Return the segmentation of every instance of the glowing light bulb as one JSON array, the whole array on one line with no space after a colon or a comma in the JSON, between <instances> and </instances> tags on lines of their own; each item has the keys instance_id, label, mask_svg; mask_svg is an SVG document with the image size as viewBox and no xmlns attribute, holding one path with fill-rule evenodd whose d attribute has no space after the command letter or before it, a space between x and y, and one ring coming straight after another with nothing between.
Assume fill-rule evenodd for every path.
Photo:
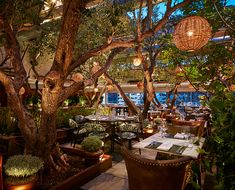
<instances>
[{"instance_id":1,"label":"glowing light bulb","mask_svg":"<svg viewBox=\"0 0 235 190\"><path fill-rule=\"evenodd\" d=\"M134 66L139 66L141 63L141 58L137 58L139 57L135 58L134 58L133 62Z\"/></svg>"},{"instance_id":2,"label":"glowing light bulb","mask_svg":"<svg viewBox=\"0 0 235 190\"><path fill-rule=\"evenodd\" d=\"M194 35L194 32L192 31L188 31L187 33L187 37L188 35L189 37Z\"/></svg>"}]
</instances>

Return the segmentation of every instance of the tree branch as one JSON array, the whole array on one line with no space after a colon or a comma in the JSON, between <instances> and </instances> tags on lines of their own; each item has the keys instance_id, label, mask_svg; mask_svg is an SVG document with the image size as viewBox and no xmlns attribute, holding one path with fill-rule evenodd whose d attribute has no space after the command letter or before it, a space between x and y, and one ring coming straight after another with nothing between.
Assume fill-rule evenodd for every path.
<instances>
[{"instance_id":1,"label":"tree branch","mask_svg":"<svg viewBox=\"0 0 235 190\"><path fill-rule=\"evenodd\" d=\"M167 8L166 12L163 18L159 21L157 25L152 28L154 29L151 29L143 33L141 37L141 41L148 37L152 36L156 32L160 30L163 26L169 19L169 16L176 10L183 7L193 1L195 0L186 0L184 1L180 3L179 3L173 7L171 7L170 8L169 3L168 1Z\"/></svg>"},{"instance_id":2,"label":"tree branch","mask_svg":"<svg viewBox=\"0 0 235 190\"><path fill-rule=\"evenodd\" d=\"M90 58L94 56L97 56L103 53L116 48L129 48L134 46L134 40L124 41L120 40L118 41L112 41L111 43L107 44L105 44L89 51L84 54L78 58L76 62L75 63L74 61L69 70L70 72L74 70L75 68L84 63Z\"/></svg>"},{"instance_id":3,"label":"tree branch","mask_svg":"<svg viewBox=\"0 0 235 190\"><path fill-rule=\"evenodd\" d=\"M18 125L20 129L23 136L29 138L31 134L34 130L34 123L27 123L26 120L32 119L29 113L28 115L27 112L22 110L25 110L20 98L17 94L14 87L13 82L10 78L1 71L0 72L0 81L3 85L8 98L8 105L14 113L15 115L18 119L19 125ZM26 124L31 124L30 126Z\"/></svg>"},{"instance_id":4,"label":"tree branch","mask_svg":"<svg viewBox=\"0 0 235 190\"><path fill-rule=\"evenodd\" d=\"M0 18L3 22L3 24L6 34L6 41L5 48L7 53L11 60L15 73L17 73L18 74L14 76L14 84L16 88L16 90L19 90L21 87L26 81L27 74L24 68L20 53L20 48L17 40L11 26L10 25L5 19L1 18Z\"/></svg>"},{"instance_id":5,"label":"tree branch","mask_svg":"<svg viewBox=\"0 0 235 190\"><path fill-rule=\"evenodd\" d=\"M124 100L126 104L127 105L129 110L131 113L131 114L135 115L139 115L141 111L140 110L126 95L118 83L107 74L109 73L104 73L104 75L106 79L106 81L114 86L115 88L120 94Z\"/></svg>"},{"instance_id":6,"label":"tree branch","mask_svg":"<svg viewBox=\"0 0 235 190\"><path fill-rule=\"evenodd\" d=\"M92 85L96 80L100 76L105 72L107 71L113 60L116 55L125 49L126 48L116 48L118 49L114 49L110 54L107 60L105 65L94 74L93 74L91 78L88 79L83 82L81 82L75 83L68 87L63 90L60 100L61 103L63 101L75 93L79 90L82 90L84 87Z\"/></svg>"}]
</instances>

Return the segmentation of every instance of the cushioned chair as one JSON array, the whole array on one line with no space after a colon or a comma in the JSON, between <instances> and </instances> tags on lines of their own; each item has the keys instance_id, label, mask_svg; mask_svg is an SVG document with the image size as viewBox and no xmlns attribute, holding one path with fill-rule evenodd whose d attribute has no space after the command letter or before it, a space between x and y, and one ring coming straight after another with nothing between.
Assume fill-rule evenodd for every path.
<instances>
[{"instance_id":1,"label":"cushioned chair","mask_svg":"<svg viewBox=\"0 0 235 190\"><path fill-rule=\"evenodd\" d=\"M75 147L76 143L80 143L87 135L82 133L80 133L80 130L83 124L79 124L75 121L73 119L69 119L69 126L74 129L72 134L71 141L71 146Z\"/></svg>"},{"instance_id":2,"label":"cushioned chair","mask_svg":"<svg viewBox=\"0 0 235 190\"><path fill-rule=\"evenodd\" d=\"M89 127L87 128L89 132L88 136L97 136L102 140L104 140L108 138L109 137L109 133L106 132L106 128L100 124L94 123L89 123Z\"/></svg>"},{"instance_id":3,"label":"cushioned chair","mask_svg":"<svg viewBox=\"0 0 235 190\"><path fill-rule=\"evenodd\" d=\"M120 138L123 144L125 142L123 141L128 141L128 148L131 149L132 149L132 141L134 140L139 142L140 135L139 137L139 135L141 131L140 132L140 127L139 123L123 123L117 128L119 128L119 132L118 135Z\"/></svg>"},{"instance_id":4,"label":"cushioned chair","mask_svg":"<svg viewBox=\"0 0 235 190\"><path fill-rule=\"evenodd\" d=\"M125 162L128 176L129 190L182 190L185 188L188 177L190 167L192 159L189 157L182 157L177 159L169 160L152 160L145 158L141 157L141 155L135 154L133 153L123 146L121 148L121 152Z\"/></svg>"},{"instance_id":5,"label":"cushioned chair","mask_svg":"<svg viewBox=\"0 0 235 190\"><path fill-rule=\"evenodd\" d=\"M204 132L204 128L205 122L204 120L188 121L184 120L172 119L172 122L173 126L169 127L168 130L170 130L174 133L181 132L184 130L188 132L197 136L202 136Z\"/></svg>"},{"instance_id":6,"label":"cushioned chair","mask_svg":"<svg viewBox=\"0 0 235 190\"><path fill-rule=\"evenodd\" d=\"M89 120L82 115L77 115L74 117L76 122L79 124L85 123L89 121Z\"/></svg>"}]
</instances>

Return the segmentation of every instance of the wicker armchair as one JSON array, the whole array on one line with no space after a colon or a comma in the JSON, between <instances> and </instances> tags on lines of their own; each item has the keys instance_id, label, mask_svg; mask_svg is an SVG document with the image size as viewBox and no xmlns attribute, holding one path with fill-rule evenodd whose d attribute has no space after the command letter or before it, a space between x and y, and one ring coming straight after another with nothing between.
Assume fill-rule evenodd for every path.
<instances>
[{"instance_id":1,"label":"wicker armchair","mask_svg":"<svg viewBox=\"0 0 235 190\"><path fill-rule=\"evenodd\" d=\"M144 158L139 155L133 153L126 148L122 146L121 151L122 155L125 161L126 166L128 175L129 190L137 190L135 189L142 190L182 190L185 188L186 182L188 178L188 171L190 168L191 161L192 161L190 157L182 157L178 159L168 160L152 160Z\"/></svg>"}]
</instances>

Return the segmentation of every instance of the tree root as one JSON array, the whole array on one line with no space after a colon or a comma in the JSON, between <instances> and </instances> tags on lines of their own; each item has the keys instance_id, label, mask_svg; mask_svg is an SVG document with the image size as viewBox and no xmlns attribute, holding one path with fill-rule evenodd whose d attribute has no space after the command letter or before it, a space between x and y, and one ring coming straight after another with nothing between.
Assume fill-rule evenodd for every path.
<instances>
[{"instance_id":1,"label":"tree root","mask_svg":"<svg viewBox=\"0 0 235 190\"><path fill-rule=\"evenodd\" d=\"M54 170L60 171L63 170L67 170L65 169L69 166L68 159L67 155L61 152L60 148L58 144L57 143L55 147L52 152L52 153L49 157L49 161L51 166L53 166L49 169Z\"/></svg>"}]
</instances>

